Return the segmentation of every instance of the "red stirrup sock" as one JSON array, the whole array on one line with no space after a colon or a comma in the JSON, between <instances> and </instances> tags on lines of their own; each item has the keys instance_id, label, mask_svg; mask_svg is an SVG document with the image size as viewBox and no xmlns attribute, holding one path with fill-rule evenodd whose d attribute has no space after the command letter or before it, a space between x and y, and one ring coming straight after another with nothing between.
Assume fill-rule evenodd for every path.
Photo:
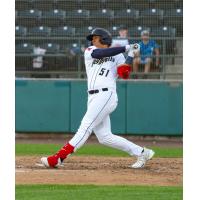
<instances>
[{"instance_id":1,"label":"red stirrup sock","mask_svg":"<svg viewBox=\"0 0 200 200\"><path fill-rule=\"evenodd\" d=\"M60 157L61 161L61 162L70 154L74 152L74 147L68 143L60 149L55 155L50 156L46 159L48 159L48 162L51 167L55 167L58 163L58 160Z\"/></svg>"},{"instance_id":2,"label":"red stirrup sock","mask_svg":"<svg viewBox=\"0 0 200 200\"><path fill-rule=\"evenodd\" d=\"M61 160L62 162L70 153L71 155L74 151L74 147L68 143L60 149L57 154L58 156Z\"/></svg>"}]
</instances>

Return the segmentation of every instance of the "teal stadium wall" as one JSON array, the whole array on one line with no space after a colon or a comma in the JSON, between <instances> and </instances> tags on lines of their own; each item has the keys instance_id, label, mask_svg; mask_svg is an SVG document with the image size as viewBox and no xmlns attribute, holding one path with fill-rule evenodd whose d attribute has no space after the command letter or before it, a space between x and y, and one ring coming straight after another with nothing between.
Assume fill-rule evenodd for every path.
<instances>
[{"instance_id":1,"label":"teal stadium wall","mask_svg":"<svg viewBox=\"0 0 200 200\"><path fill-rule=\"evenodd\" d=\"M119 102L117 109L111 114L112 128L113 133L122 134L157 135L182 135L183 129L183 103L182 82L152 81L117 81L117 87ZM82 80L71 81L69 80L16 80L16 132L76 132L86 109L87 95L86 81Z\"/></svg>"}]
</instances>

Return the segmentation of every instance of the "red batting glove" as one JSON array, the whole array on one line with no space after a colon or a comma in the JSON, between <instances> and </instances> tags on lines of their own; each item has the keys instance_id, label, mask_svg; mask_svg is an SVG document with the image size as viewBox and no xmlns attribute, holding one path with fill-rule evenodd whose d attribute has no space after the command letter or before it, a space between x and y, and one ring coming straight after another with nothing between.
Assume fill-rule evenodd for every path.
<instances>
[{"instance_id":1,"label":"red batting glove","mask_svg":"<svg viewBox=\"0 0 200 200\"><path fill-rule=\"evenodd\" d=\"M131 67L127 64L123 64L119 66L118 65L117 72L117 73L119 76L120 77L124 79L128 79L131 71Z\"/></svg>"}]
</instances>

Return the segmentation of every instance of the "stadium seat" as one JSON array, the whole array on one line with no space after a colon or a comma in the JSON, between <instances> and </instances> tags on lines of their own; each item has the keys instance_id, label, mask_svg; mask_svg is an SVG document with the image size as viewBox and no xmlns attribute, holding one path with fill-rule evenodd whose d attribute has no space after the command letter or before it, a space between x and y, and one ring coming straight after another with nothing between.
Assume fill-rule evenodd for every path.
<instances>
[{"instance_id":1,"label":"stadium seat","mask_svg":"<svg viewBox=\"0 0 200 200\"><path fill-rule=\"evenodd\" d=\"M55 26L62 25L64 21L66 13L64 10L61 10L56 9L52 10L44 11L42 12L41 23L44 24L46 26Z\"/></svg>"},{"instance_id":2,"label":"stadium seat","mask_svg":"<svg viewBox=\"0 0 200 200\"><path fill-rule=\"evenodd\" d=\"M155 17L153 16L157 17L162 18L164 13L164 11L160 9L153 8L151 9L147 9L143 10L140 12L140 16L145 17Z\"/></svg>"},{"instance_id":3,"label":"stadium seat","mask_svg":"<svg viewBox=\"0 0 200 200\"><path fill-rule=\"evenodd\" d=\"M71 26L79 26L81 27L87 24L88 24L89 16L89 11L87 10L81 9L77 9L75 10L67 11L66 14L66 23Z\"/></svg>"},{"instance_id":4,"label":"stadium seat","mask_svg":"<svg viewBox=\"0 0 200 200\"><path fill-rule=\"evenodd\" d=\"M166 10L164 14L165 17L183 17L183 12L182 8L176 8L178 9L174 9Z\"/></svg>"},{"instance_id":5,"label":"stadium seat","mask_svg":"<svg viewBox=\"0 0 200 200\"><path fill-rule=\"evenodd\" d=\"M30 29L28 33L29 36L49 36L50 34L51 28L42 26L38 26L40 27L36 27L30 28Z\"/></svg>"},{"instance_id":6,"label":"stadium seat","mask_svg":"<svg viewBox=\"0 0 200 200\"><path fill-rule=\"evenodd\" d=\"M67 47L69 48L70 52L71 55L74 56L78 55L82 53L83 53L81 49L81 46L77 43L71 43L70 45L69 43Z\"/></svg>"},{"instance_id":7,"label":"stadium seat","mask_svg":"<svg viewBox=\"0 0 200 200\"><path fill-rule=\"evenodd\" d=\"M176 29L171 27L163 26L161 27L160 27L152 29L151 36L160 37L175 37L176 35Z\"/></svg>"},{"instance_id":8,"label":"stadium seat","mask_svg":"<svg viewBox=\"0 0 200 200\"><path fill-rule=\"evenodd\" d=\"M139 11L134 9L132 9L128 8L130 9L119 10L115 10L114 13L114 17L118 19L118 18L122 19L120 18L125 18L125 19L129 18L134 19L134 18L138 18L139 15Z\"/></svg>"},{"instance_id":9,"label":"stadium seat","mask_svg":"<svg viewBox=\"0 0 200 200\"><path fill-rule=\"evenodd\" d=\"M98 9L100 10L94 10L90 11L90 20L89 18L90 24L95 24L95 26L108 27L112 25L113 24L114 12L113 10L105 9L100 9L102 10Z\"/></svg>"},{"instance_id":10,"label":"stadium seat","mask_svg":"<svg viewBox=\"0 0 200 200\"><path fill-rule=\"evenodd\" d=\"M54 54L59 53L60 45L55 43L44 43L46 44L41 44L41 48L46 49L46 53L49 54Z\"/></svg>"},{"instance_id":11,"label":"stadium seat","mask_svg":"<svg viewBox=\"0 0 200 200\"><path fill-rule=\"evenodd\" d=\"M158 26L160 24L161 20L163 20L164 11L160 9L153 8L151 9L147 9L140 11L139 23L144 25L147 26Z\"/></svg>"},{"instance_id":12,"label":"stadium seat","mask_svg":"<svg viewBox=\"0 0 200 200\"><path fill-rule=\"evenodd\" d=\"M165 11L164 18L164 24L168 25L169 26L173 26L177 28L178 29L177 31L181 33L182 33L183 29L182 31L183 24L182 26L183 22L183 10L180 8L176 8L178 9L170 9Z\"/></svg>"},{"instance_id":13,"label":"stadium seat","mask_svg":"<svg viewBox=\"0 0 200 200\"><path fill-rule=\"evenodd\" d=\"M76 18L81 19L88 19L89 17L89 11L88 10L78 9L77 10L69 11L68 12L67 10L66 17L72 19L70 18L74 19L78 19Z\"/></svg>"},{"instance_id":14,"label":"stadium seat","mask_svg":"<svg viewBox=\"0 0 200 200\"><path fill-rule=\"evenodd\" d=\"M108 29L112 35L113 37L114 35L114 37L119 35L118 32L118 30L120 26L113 26L109 28Z\"/></svg>"},{"instance_id":15,"label":"stadium seat","mask_svg":"<svg viewBox=\"0 0 200 200\"><path fill-rule=\"evenodd\" d=\"M112 10L107 9L104 9L100 10L94 10L90 12L90 17L92 18L96 18L94 19L99 18L104 19L102 18L110 19L114 17L114 11Z\"/></svg>"},{"instance_id":16,"label":"stadium seat","mask_svg":"<svg viewBox=\"0 0 200 200\"><path fill-rule=\"evenodd\" d=\"M17 14L16 23L21 25L24 26L32 26L37 25L39 20L40 20L42 13L42 11L33 9L29 9L31 10L25 10L16 12L19 14Z\"/></svg>"},{"instance_id":17,"label":"stadium seat","mask_svg":"<svg viewBox=\"0 0 200 200\"><path fill-rule=\"evenodd\" d=\"M132 37L140 37L141 36L141 32L144 30L146 30L150 31L150 28L148 27L140 26L136 26L138 27L133 27L129 29L129 35Z\"/></svg>"},{"instance_id":18,"label":"stadium seat","mask_svg":"<svg viewBox=\"0 0 200 200\"><path fill-rule=\"evenodd\" d=\"M18 37L22 36L26 36L27 30L27 28L22 26L16 26L15 29L15 36Z\"/></svg>"},{"instance_id":19,"label":"stadium seat","mask_svg":"<svg viewBox=\"0 0 200 200\"><path fill-rule=\"evenodd\" d=\"M75 28L67 26L63 26L61 27L56 27L52 28L51 32L51 36L63 37L66 36L74 36L75 34Z\"/></svg>"},{"instance_id":20,"label":"stadium seat","mask_svg":"<svg viewBox=\"0 0 200 200\"><path fill-rule=\"evenodd\" d=\"M40 18L42 13L40 10L30 9L31 10L26 10L18 11L18 17L25 18Z\"/></svg>"},{"instance_id":21,"label":"stadium seat","mask_svg":"<svg viewBox=\"0 0 200 200\"><path fill-rule=\"evenodd\" d=\"M78 36L85 36L91 32L94 28L93 26L87 26L85 27L77 27L75 30L75 34Z\"/></svg>"},{"instance_id":22,"label":"stadium seat","mask_svg":"<svg viewBox=\"0 0 200 200\"><path fill-rule=\"evenodd\" d=\"M54 18L59 19L64 19L65 17L66 12L62 10L55 9L53 10L43 11L42 16L44 18L50 19Z\"/></svg>"},{"instance_id":23,"label":"stadium seat","mask_svg":"<svg viewBox=\"0 0 200 200\"><path fill-rule=\"evenodd\" d=\"M16 53L26 53L24 54L28 53L27 54L33 53L33 51L34 45L29 43L19 43L21 44L16 44L15 49Z\"/></svg>"}]
</instances>

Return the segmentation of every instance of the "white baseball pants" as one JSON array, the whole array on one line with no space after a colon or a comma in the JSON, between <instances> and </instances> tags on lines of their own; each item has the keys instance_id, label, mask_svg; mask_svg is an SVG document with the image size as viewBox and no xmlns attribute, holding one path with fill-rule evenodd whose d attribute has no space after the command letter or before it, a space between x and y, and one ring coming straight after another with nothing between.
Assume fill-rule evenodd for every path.
<instances>
[{"instance_id":1,"label":"white baseball pants","mask_svg":"<svg viewBox=\"0 0 200 200\"><path fill-rule=\"evenodd\" d=\"M85 115L82 120L81 124L77 132L74 136L69 142L75 149L75 151L83 145L89 137L93 131L97 137L100 143L126 152L132 156L134 155L137 156L141 155L143 148L133 143L122 137L112 134L111 129L110 118L109 114L113 112L117 106L117 100L118 102L116 91L110 90L108 91L99 91L101 92L95 94L89 95L88 100L87 111Z\"/></svg>"}]
</instances>

